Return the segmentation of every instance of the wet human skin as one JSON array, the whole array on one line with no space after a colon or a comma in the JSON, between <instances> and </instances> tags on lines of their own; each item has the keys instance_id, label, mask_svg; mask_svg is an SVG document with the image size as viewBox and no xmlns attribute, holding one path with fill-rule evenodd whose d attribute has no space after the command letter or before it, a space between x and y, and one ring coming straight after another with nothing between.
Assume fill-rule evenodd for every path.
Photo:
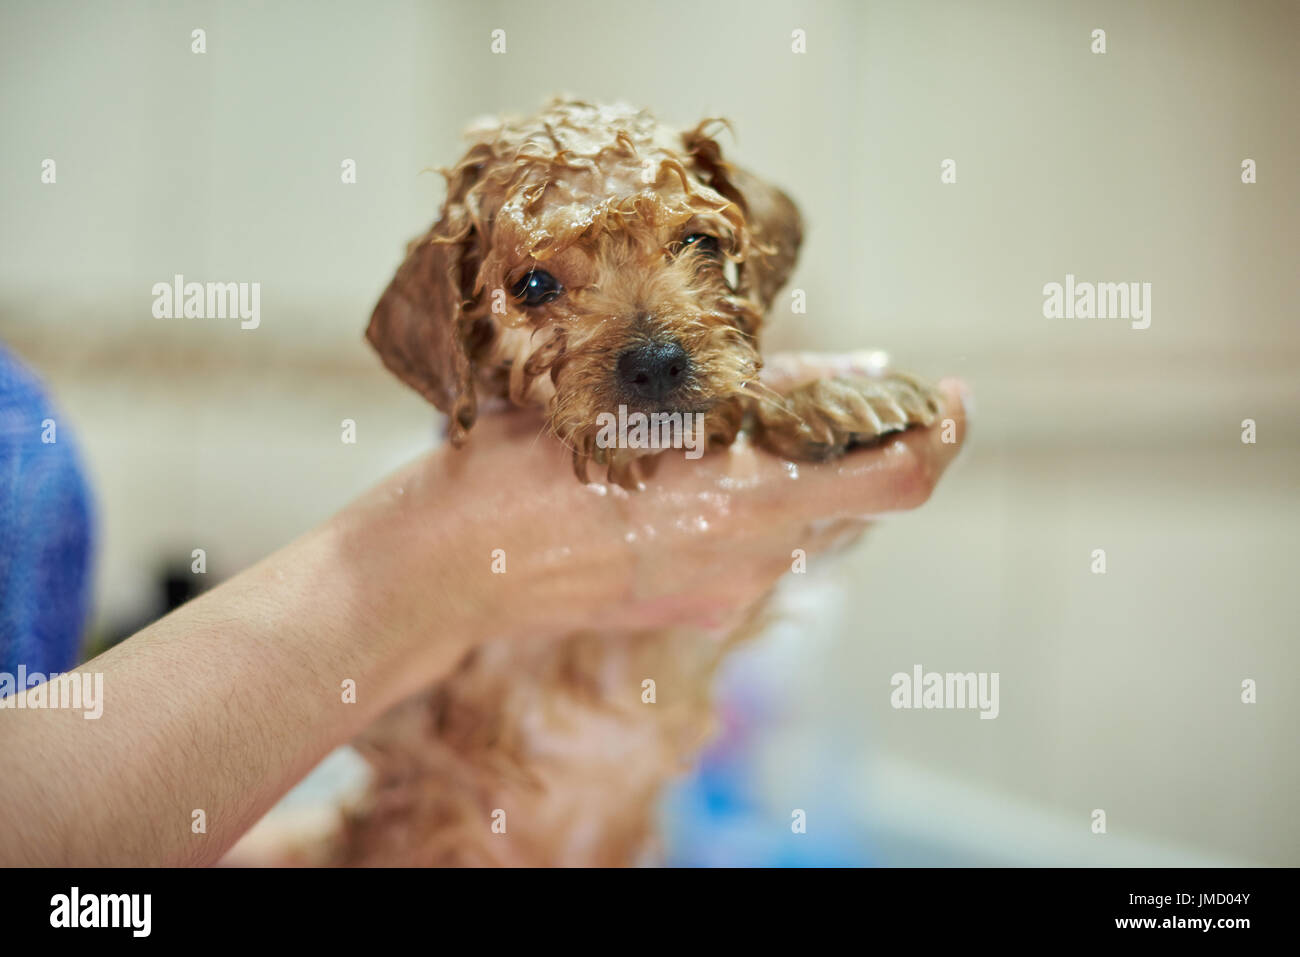
<instances>
[{"instance_id":1,"label":"wet human skin","mask_svg":"<svg viewBox=\"0 0 1300 957\"><path fill-rule=\"evenodd\" d=\"M876 516L921 506L962 446L966 430L966 389L958 379L939 383L945 404L940 424L928 429L913 429L829 463L791 463L740 441L729 450L688 462L680 451L665 453L640 490L574 482L567 450L545 433L542 418L526 409L483 415L471 440L459 449L439 448L385 482L371 494L392 529L390 560L407 566L385 573L382 556L369 562L395 581L421 581L421 562L427 565L428 589L393 593L383 612L393 626L436 630L445 619L477 623L467 642L516 635L530 638L556 636L587 628L642 629L678 625L724 627L730 615L759 600L790 567L792 549L812 555L856 537ZM854 361L849 357L775 358L769 365L773 382L792 376L833 372ZM443 548L462 556L450 581L435 553ZM508 573L492 573L492 554L503 554Z\"/></svg>"}]
</instances>

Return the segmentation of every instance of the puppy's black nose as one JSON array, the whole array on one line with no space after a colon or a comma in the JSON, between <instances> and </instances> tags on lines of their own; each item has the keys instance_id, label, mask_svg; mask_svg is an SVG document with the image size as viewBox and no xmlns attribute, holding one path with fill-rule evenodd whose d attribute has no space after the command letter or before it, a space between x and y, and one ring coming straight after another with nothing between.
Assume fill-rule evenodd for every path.
<instances>
[{"instance_id":1,"label":"puppy's black nose","mask_svg":"<svg viewBox=\"0 0 1300 957\"><path fill-rule=\"evenodd\" d=\"M626 391L638 399L651 402L665 399L684 383L690 372L690 360L688 354L678 342L641 344L618 355L617 374L620 383Z\"/></svg>"}]
</instances>

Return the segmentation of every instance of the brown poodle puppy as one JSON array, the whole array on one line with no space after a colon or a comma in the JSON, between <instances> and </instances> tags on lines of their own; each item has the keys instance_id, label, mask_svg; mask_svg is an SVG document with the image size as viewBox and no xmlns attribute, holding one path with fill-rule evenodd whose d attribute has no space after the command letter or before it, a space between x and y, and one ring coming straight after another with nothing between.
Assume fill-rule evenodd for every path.
<instances>
[{"instance_id":1,"label":"brown poodle puppy","mask_svg":"<svg viewBox=\"0 0 1300 957\"><path fill-rule=\"evenodd\" d=\"M559 100L529 119L500 121L471 131L472 147L450 172L443 213L428 234L416 240L373 314L367 335L389 368L448 415L452 444L467 442L482 394L544 409L554 434L571 448L578 477L587 482L590 462L603 467L609 481L633 489L669 438L684 448L728 446L743 428L756 443L790 459L824 460L913 425L929 426L939 415L938 395L927 384L900 373L820 379L777 393L760 383L759 332L764 315L793 269L801 239L799 211L783 192L724 160L709 120L683 133L660 125L645 111ZM710 729L709 684L720 659L748 629L739 627L722 639L695 631L584 634L534 647L504 642L479 648L428 696L400 708L371 731L367 748L379 775L371 798L349 823L340 858L349 863L430 864L628 864L652 859L652 808L663 782L686 767ZM639 415L664 442L632 440L608 427ZM644 705L640 684L648 676L673 689L672 704Z\"/></svg>"}]
</instances>

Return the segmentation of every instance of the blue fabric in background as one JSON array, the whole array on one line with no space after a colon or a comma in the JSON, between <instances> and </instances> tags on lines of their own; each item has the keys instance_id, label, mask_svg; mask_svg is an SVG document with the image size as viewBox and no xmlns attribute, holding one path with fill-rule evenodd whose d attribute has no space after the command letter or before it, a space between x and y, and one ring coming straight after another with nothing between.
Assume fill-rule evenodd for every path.
<instances>
[{"instance_id":1,"label":"blue fabric in background","mask_svg":"<svg viewBox=\"0 0 1300 957\"><path fill-rule=\"evenodd\" d=\"M90 601L93 536L92 506L69 421L56 410L38 379L5 348L0 345L0 671L15 674L20 664L30 673L62 672L76 664ZM53 442L42 441L47 419L54 422Z\"/></svg>"}]
</instances>

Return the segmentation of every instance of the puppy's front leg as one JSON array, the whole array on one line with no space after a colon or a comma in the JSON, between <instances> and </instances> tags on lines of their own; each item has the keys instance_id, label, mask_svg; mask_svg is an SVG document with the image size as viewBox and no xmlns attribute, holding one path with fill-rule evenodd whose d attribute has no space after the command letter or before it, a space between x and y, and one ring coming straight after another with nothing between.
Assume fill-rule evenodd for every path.
<instances>
[{"instance_id":1,"label":"puppy's front leg","mask_svg":"<svg viewBox=\"0 0 1300 957\"><path fill-rule=\"evenodd\" d=\"M941 407L938 390L922 380L903 372L888 372L878 376L851 374L811 381L770 400L754 404L755 439L758 444L786 458L809 461L822 461L840 456L855 446L870 444L887 435L914 426L928 427L938 419Z\"/></svg>"}]
</instances>

